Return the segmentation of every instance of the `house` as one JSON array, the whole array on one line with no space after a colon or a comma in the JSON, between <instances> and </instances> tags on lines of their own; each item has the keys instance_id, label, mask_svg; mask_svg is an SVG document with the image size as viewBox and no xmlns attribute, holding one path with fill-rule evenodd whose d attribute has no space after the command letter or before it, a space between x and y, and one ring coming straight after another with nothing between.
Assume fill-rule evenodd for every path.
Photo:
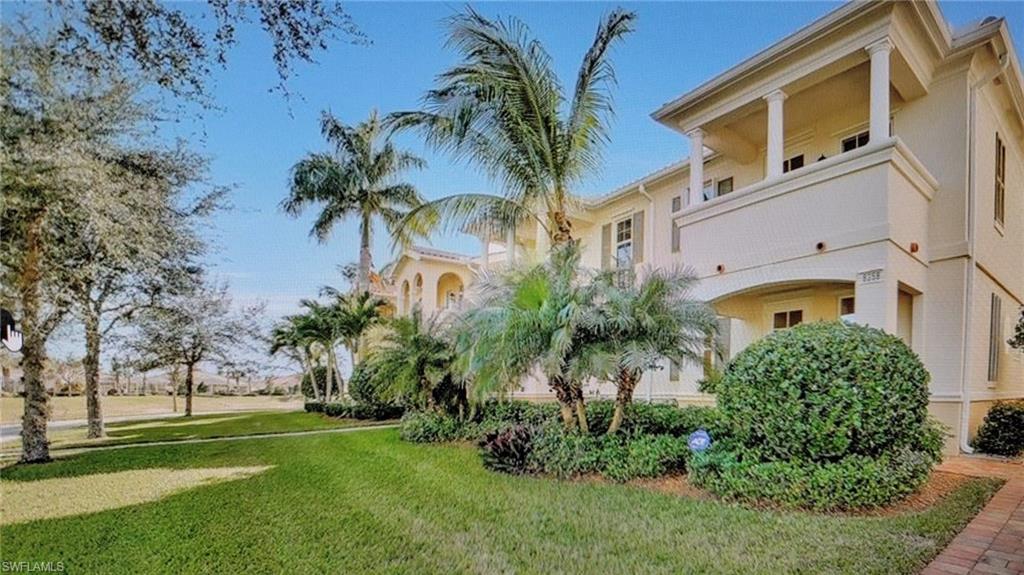
<instances>
[{"instance_id":1,"label":"house","mask_svg":"<svg viewBox=\"0 0 1024 575\"><path fill-rule=\"evenodd\" d=\"M690 265L702 279L695 295L712 303L719 314L726 359L765 334L804 322L841 319L879 327L900 337L919 355L932 376L930 411L954 433L947 448L969 450L968 440L995 399L1024 397L1024 357L1006 344L1018 310L1024 303L1024 88L1020 65L1004 19L990 18L953 32L933 2L874 1L847 4L654 111L652 118L690 143L690 156L586 204L573 218L575 235L585 246L584 263L595 268ZM544 253L547 245L542 231L526 225L506 238L482 237L482 252L474 258L419 248L405 254L395 270L400 314L419 301L427 313L455 305L476 272L524 254ZM645 377L636 394L641 398L703 403L714 399L698 391L702 366L668 366ZM538 397L549 393L542 381L527 381L521 394ZM593 384L592 393L612 393L609 384Z\"/></svg>"}]
</instances>

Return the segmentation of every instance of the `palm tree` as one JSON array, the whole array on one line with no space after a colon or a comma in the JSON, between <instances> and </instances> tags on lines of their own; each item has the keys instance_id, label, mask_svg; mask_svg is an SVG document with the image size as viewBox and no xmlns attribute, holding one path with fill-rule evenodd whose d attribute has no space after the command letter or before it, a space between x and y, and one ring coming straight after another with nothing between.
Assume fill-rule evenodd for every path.
<instances>
[{"instance_id":1,"label":"palm tree","mask_svg":"<svg viewBox=\"0 0 1024 575\"><path fill-rule=\"evenodd\" d=\"M326 380L323 401L330 401L333 394L334 382L339 381L339 392L344 383L340 383L340 374L337 373L336 346L340 339L340 331L333 307L312 300L304 299L300 301L300 305L308 311L302 316L301 324L312 345L317 345L322 348L326 371ZM315 372L311 380L316 388Z\"/></svg>"},{"instance_id":2,"label":"palm tree","mask_svg":"<svg viewBox=\"0 0 1024 575\"><path fill-rule=\"evenodd\" d=\"M587 271L580 267L580 249L574 241L555 248L547 262L523 268L513 268L491 276L484 276L477 282L474 306L463 314L457 337L458 369L463 373L473 373L473 390L477 397L505 393L528 375L539 372L545 376L560 405L563 421L567 428L578 427L587 432L587 422L583 401L581 372L573 368L582 337L586 312L594 298Z\"/></svg>"},{"instance_id":3,"label":"palm tree","mask_svg":"<svg viewBox=\"0 0 1024 575\"><path fill-rule=\"evenodd\" d=\"M366 331L381 320L386 301L365 291L346 294L333 288L325 287L321 294L335 298L332 307L333 318L341 341L350 350L353 369L358 362L360 357L361 342Z\"/></svg>"},{"instance_id":4,"label":"palm tree","mask_svg":"<svg viewBox=\"0 0 1024 575\"><path fill-rule=\"evenodd\" d=\"M304 316L290 316L272 328L270 352L271 356L283 353L288 357L296 361L302 366L303 372L313 383L314 396L317 402L321 400L319 388L316 384L314 369L315 363L311 348L314 340L308 328L309 324Z\"/></svg>"},{"instance_id":5,"label":"palm tree","mask_svg":"<svg viewBox=\"0 0 1024 575\"><path fill-rule=\"evenodd\" d=\"M441 409L463 415L467 401L465 381L454 372L455 351L445 329L436 316L424 319L421 310L417 307L410 316L395 318L370 330L367 337L369 343L365 363L376 387L381 391L383 396L395 400L411 399L414 405L422 409Z\"/></svg>"},{"instance_id":6,"label":"palm tree","mask_svg":"<svg viewBox=\"0 0 1024 575\"><path fill-rule=\"evenodd\" d=\"M503 197L481 194L454 195L427 203L409 212L402 227L420 234L441 222L453 230L484 222L497 232L507 231L523 221L536 220L556 246L573 240L569 214L576 201L571 188L601 165L601 148L607 139L607 122L612 113L608 89L616 80L608 52L614 43L632 31L636 14L618 9L604 17L579 69L571 98L567 97L555 73L549 55L538 41L529 37L527 26L515 19L491 21L470 8L449 19L449 44L462 54L462 61L438 77L438 86L427 93L425 110L393 114L388 121L398 128L416 128L422 131L428 143L476 163L504 187Z\"/></svg>"},{"instance_id":7,"label":"palm tree","mask_svg":"<svg viewBox=\"0 0 1024 575\"><path fill-rule=\"evenodd\" d=\"M297 217L310 203L323 205L310 233L321 242L326 241L334 224L353 215L359 218L360 252L356 287L360 291L368 291L370 287L370 273L372 266L371 244L375 219L381 220L390 233L395 234L407 211L422 204L422 199L412 184L396 181L405 170L424 167L423 160L407 152L397 149L390 139L390 134L374 110L366 121L354 126L345 125L325 111L321 117L321 130L324 137L335 149L329 153L311 153L292 167L289 196L280 204L286 213Z\"/></svg>"},{"instance_id":8,"label":"palm tree","mask_svg":"<svg viewBox=\"0 0 1024 575\"><path fill-rule=\"evenodd\" d=\"M583 332L588 334L578 355L579 368L600 379L613 381L617 387L615 411L607 433L615 433L622 424L626 407L632 401L633 393L644 372L656 368L666 359L679 365L689 362L700 363L706 350L716 331L716 316L712 307L701 301L689 298L689 294L697 279L692 271L680 268L668 269L647 268L638 283L633 277L624 282L620 272L605 272L597 277L594 284L599 293L583 319Z\"/></svg>"}]
</instances>

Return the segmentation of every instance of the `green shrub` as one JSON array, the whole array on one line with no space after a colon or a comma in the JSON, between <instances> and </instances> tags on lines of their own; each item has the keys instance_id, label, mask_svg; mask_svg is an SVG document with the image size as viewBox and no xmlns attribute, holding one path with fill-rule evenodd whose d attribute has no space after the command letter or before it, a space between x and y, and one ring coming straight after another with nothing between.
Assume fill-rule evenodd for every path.
<instances>
[{"instance_id":1,"label":"green shrub","mask_svg":"<svg viewBox=\"0 0 1024 575\"><path fill-rule=\"evenodd\" d=\"M321 398L325 395L327 376L327 370L325 366L320 365L313 368L313 373L317 383L318 394ZM304 373L301 382L301 390L304 397L311 398L316 397L309 374ZM340 379L338 374L334 373L332 389L335 393L340 389Z\"/></svg>"},{"instance_id":2,"label":"green shrub","mask_svg":"<svg viewBox=\"0 0 1024 575\"><path fill-rule=\"evenodd\" d=\"M497 471L514 474L522 474L528 471L529 458L532 451L533 430L529 425L516 424L499 431L490 432L486 433L480 443L483 464L486 468Z\"/></svg>"},{"instance_id":3,"label":"green shrub","mask_svg":"<svg viewBox=\"0 0 1024 575\"><path fill-rule=\"evenodd\" d=\"M354 402L371 405L388 404L393 403L385 400L381 396L380 391L374 384L372 371L363 364L359 364L353 370L348 382L348 391L349 395Z\"/></svg>"},{"instance_id":4,"label":"green shrub","mask_svg":"<svg viewBox=\"0 0 1024 575\"><path fill-rule=\"evenodd\" d=\"M690 462L691 480L721 496L744 501L766 500L785 506L821 509L844 509L885 505L916 490L926 479L933 465L940 459L944 431L927 414L929 376L918 358L902 341L877 329L832 322L807 324L773 334L749 346L731 361L717 387L720 413L727 430L708 452L695 455Z\"/></svg>"},{"instance_id":5,"label":"green shrub","mask_svg":"<svg viewBox=\"0 0 1024 575\"><path fill-rule=\"evenodd\" d=\"M726 429L724 422L717 408L709 406L680 406L668 403L657 403L635 402L627 406L621 431L628 433L643 433L657 435L669 435L677 437L684 437L699 429L705 429L715 437L723 435ZM586 404L588 423L593 434L601 434L606 430L614 412L614 400L595 400Z\"/></svg>"},{"instance_id":6,"label":"green shrub","mask_svg":"<svg viewBox=\"0 0 1024 575\"><path fill-rule=\"evenodd\" d=\"M668 435L640 435L627 439L619 452L605 448L605 462L602 472L606 477L615 481L627 481L631 479L649 477L657 477L684 470L689 451L686 440Z\"/></svg>"},{"instance_id":7,"label":"green shrub","mask_svg":"<svg viewBox=\"0 0 1024 575\"><path fill-rule=\"evenodd\" d=\"M973 442L973 446L980 451L986 453L1011 457L1015 457L1024 452L1024 400L1011 400L1007 401L998 401L993 404L986 416Z\"/></svg>"},{"instance_id":8,"label":"green shrub","mask_svg":"<svg viewBox=\"0 0 1024 575\"><path fill-rule=\"evenodd\" d=\"M874 457L851 455L834 462L816 463L797 461L760 461L757 455L738 449L717 445L707 452L693 455L689 462L689 477L692 482L730 500L750 502L770 502L788 508L809 508L822 511L867 508L885 505L918 489L925 481L934 461L928 454L904 448Z\"/></svg>"},{"instance_id":9,"label":"green shrub","mask_svg":"<svg viewBox=\"0 0 1024 575\"><path fill-rule=\"evenodd\" d=\"M304 405L305 411L313 413L322 413L331 417L346 418L362 420L389 420L401 418L405 410L402 406L388 405L372 405L350 402L332 402L328 403L311 401L307 401Z\"/></svg>"},{"instance_id":10,"label":"green shrub","mask_svg":"<svg viewBox=\"0 0 1024 575\"><path fill-rule=\"evenodd\" d=\"M776 332L752 344L732 360L718 386L717 404L729 422L729 432L744 445L762 449L767 459L798 460L817 462L834 461L853 454L873 456L903 447L915 448L922 441L922 430L926 428L929 375L916 355L898 338L873 328L849 325L839 322L818 322Z\"/></svg>"},{"instance_id":11,"label":"green shrub","mask_svg":"<svg viewBox=\"0 0 1024 575\"><path fill-rule=\"evenodd\" d=\"M598 472L603 468L606 452L606 443L613 441L603 436L586 435L574 430L569 432L563 428L561 422L551 422L537 429L533 437L532 449L530 453L528 467L532 472L549 474L564 478Z\"/></svg>"},{"instance_id":12,"label":"green shrub","mask_svg":"<svg viewBox=\"0 0 1024 575\"><path fill-rule=\"evenodd\" d=\"M419 443L427 443L475 440L479 437L479 431L477 426L474 422L435 412L418 412L407 412L402 418L400 426L400 437L404 440Z\"/></svg>"}]
</instances>

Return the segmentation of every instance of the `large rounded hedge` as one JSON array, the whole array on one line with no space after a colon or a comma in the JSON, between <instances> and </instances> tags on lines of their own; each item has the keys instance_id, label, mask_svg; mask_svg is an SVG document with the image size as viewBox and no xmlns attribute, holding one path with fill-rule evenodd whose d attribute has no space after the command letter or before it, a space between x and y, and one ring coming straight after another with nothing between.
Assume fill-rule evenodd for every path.
<instances>
[{"instance_id":1,"label":"large rounded hedge","mask_svg":"<svg viewBox=\"0 0 1024 575\"><path fill-rule=\"evenodd\" d=\"M730 363L717 387L717 400L727 431L707 452L694 456L691 465L691 481L729 499L773 502L779 505L820 509L846 509L884 505L910 493L923 484L940 455L944 432L927 417L929 375L917 357L902 341L877 329L834 322L807 324L773 334L749 346Z\"/></svg>"},{"instance_id":2,"label":"large rounded hedge","mask_svg":"<svg viewBox=\"0 0 1024 575\"><path fill-rule=\"evenodd\" d=\"M929 375L919 359L900 339L877 329L834 322L817 322L774 333L749 346L730 363L719 385L717 401L734 439L749 448L756 449L764 460L835 461L849 455L875 456L901 448L916 449L925 438L921 435L926 431Z\"/></svg>"}]
</instances>

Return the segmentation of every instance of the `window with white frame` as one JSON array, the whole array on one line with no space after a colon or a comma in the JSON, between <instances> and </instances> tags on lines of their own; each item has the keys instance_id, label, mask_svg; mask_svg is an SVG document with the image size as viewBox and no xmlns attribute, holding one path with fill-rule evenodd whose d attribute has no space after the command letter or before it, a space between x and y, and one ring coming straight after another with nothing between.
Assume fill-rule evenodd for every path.
<instances>
[{"instance_id":1,"label":"window with white frame","mask_svg":"<svg viewBox=\"0 0 1024 575\"><path fill-rule=\"evenodd\" d=\"M866 146L869 142L869 131L864 131L841 140L841 152L848 152L858 148Z\"/></svg>"},{"instance_id":2,"label":"window with white frame","mask_svg":"<svg viewBox=\"0 0 1024 575\"><path fill-rule=\"evenodd\" d=\"M791 328L802 323L803 319L803 309L795 309L793 310L788 310L775 312L773 315L773 323L772 327L773 331Z\"/></svg>"},{"instance_id":3,"label":"window with white frame","mask_svg":"<svg viewBox=\"0 0 1024 575\"><path fill-rule=\"evenodd\" d=\"M715 188L713 184L713 180L706 180L704 184L702 192L703 200L708 201L716 197L716 192Z\"/></svg>"},{"instance_id":4,"label":"window with white frame","mask_svg":"<svg viewBox=\"0 0 1024 575\"><path fill-rule=\"evenodd\" d=\"M1002 326L1002 302L999 296L994 293L991 296L989 340L988 371L987 378L989 382L997 382L999 377L999 369L1000 357L1003 343Z\"/></svg>"},{"instance_id":5,"label":"window with white frame","mask_svg":"<svg viewBox=\"0 0 1024 575\"><path fill-rule=\"evenodd\" d=\"M676 196L672 198L671 209L673 213L682 210L682 196Z\"/></svg>"},{"instance_id":6,"label":"window with white frame","mask_svg":"<svg viewBox=\"0 0 1024 575\"><path fill-rule=\"evenodd\" d=\"M621 269L630 269L633 263L633 220L631 216L617 222L615 228L615 258L616 268Z\"/></svg>"},{"instance_id":7,"label":"window with white frame","mask_svg":"<svg viewBox=\"0 0 1024 575\"><path fill-rule=\"evenodd\" d=\"M839 299L839 318L843 323L850 324L855 323L855 300L854 296L846 296Z\"/></svg>"},{"instance_id":8,"label":"window with white frame","mask_svg":"<svg viewBox=\"0 0 1024 575\"><path fill-rule=\"evenodd\" d=\"M998 133L996 135L994 197L994 216L995 220L999 225L1003 225L1005 220L1005 198L1006 176L1006 149Z\"/></svg>"}]
</instances>

